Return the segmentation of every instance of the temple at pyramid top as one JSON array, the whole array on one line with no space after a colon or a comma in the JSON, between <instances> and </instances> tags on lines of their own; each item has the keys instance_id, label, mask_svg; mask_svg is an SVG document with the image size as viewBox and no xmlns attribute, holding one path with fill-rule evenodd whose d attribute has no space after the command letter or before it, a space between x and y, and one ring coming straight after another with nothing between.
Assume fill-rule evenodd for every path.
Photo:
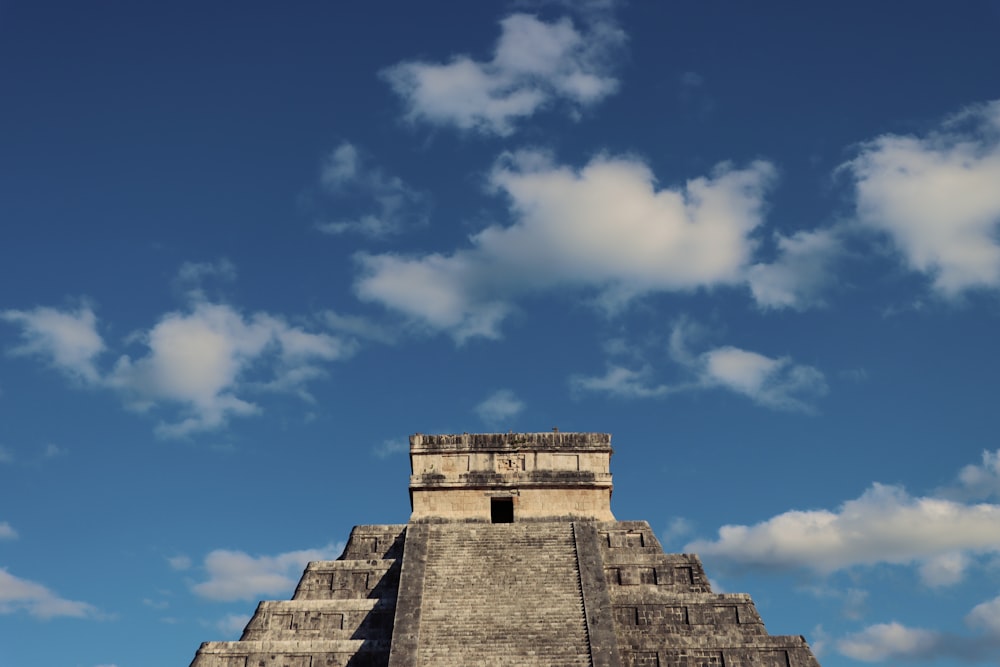
<instances>
[{"instance_id":1,"label":"temple at pyramid top","mask_svg":"<svg viewBox=\"0 0 1000 667\"><path fill-rule=\"evenodd\" d=\"M605 433L515 433L436 435L417 434L410 437L411 468L410 491L412 509L411 522L448 521L473 521L501 523L529 520L614 520L610 507L612 480L610 472L611 436Z\"/></svg>"}]
</instances>

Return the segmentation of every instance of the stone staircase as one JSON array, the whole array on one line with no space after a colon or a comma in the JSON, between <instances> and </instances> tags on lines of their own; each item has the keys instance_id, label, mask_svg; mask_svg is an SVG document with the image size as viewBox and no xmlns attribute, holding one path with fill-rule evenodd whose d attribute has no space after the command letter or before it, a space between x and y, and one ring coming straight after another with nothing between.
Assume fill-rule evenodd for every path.
<instances>
[{"instance_id":1,"label":"stone staircase","mask_svg":"<svg viewBox=\"0 0 1000 667\"><path fill-rule=\"evenodd\" d=\"M445 524L428 527L419 634L415 664L421 666L447 665L505 667L519 666L573 667L591 665L589 644L572 523L540 522L515 524Z\"/></svg>"}]
</instances>

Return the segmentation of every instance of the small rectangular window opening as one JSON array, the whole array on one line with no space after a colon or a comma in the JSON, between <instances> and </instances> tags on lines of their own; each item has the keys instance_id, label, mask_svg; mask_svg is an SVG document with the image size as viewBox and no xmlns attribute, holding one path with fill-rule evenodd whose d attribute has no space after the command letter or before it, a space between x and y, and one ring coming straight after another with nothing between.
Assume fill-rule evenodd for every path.
<instances>
[{"instance_id":1,"label":"small rectangular window opening","mask_svg":"<svg viewBox=\"0 0 1000 667\"><path fill-rule=\"evenodd\" d=\"M513 498L491 498L491 523L513 523L514 519L513 504Z\"/></svg>"}]
</instances>

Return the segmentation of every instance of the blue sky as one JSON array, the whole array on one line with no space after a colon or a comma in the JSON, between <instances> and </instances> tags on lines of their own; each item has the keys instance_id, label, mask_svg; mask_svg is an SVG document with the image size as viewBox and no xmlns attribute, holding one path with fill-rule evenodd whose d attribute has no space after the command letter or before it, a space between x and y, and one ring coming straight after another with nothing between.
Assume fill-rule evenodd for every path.
<instances>
[{"instance_id":1,"label":"blue sky","mask_svg":"<svg viewBox=\"0 0 1000 667\"><path fill-rule=\"evenodd\" d=\"M991 663L1000 650L1000 356L995 352L1000 306L1000 3L843 3L174 3L0 3L0 658L3 667L185 665L203 640L236 638L258 600L288 598L306 560L336 557L353 524L406 522L409 433L565 430L613 433L616 517L649 520L668 550L700 552L718 591L751 592L772 634L805 634L825 666Z\"/></svg>"}]
</instances>

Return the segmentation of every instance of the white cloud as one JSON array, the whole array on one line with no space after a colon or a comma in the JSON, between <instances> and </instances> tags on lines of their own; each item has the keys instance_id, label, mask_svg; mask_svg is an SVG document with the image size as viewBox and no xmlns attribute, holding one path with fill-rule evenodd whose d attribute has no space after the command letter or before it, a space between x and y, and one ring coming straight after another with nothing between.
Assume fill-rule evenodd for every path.
<instances>
[{"instance_id":1,"label":"white cloud","mask_svg":"<svg viewBox=\"0 0 1000 667\"><path fill-rule=\"evenodd\" d=\"M495 425L505 421L511 419L523 411L525 404L510 390L502 389L493 393L476 406L475 410L480 419L489 424Z\"/></svg>"},{"instance_id":2,"label":"white cloud","mask_svg":"<svg viewBox=\"0 0 1000 667\"><path fill-rule=\"evenodd\" d=\"M836 648L842 654L855 659L870 662L891 660L895 663L912 662L924 662L937 659L946 659L972 663L994 663L1000 647L1000 596L974 607L963 619L969 628L980 632L971 635L909 627L895 621L872 625L859 632L847 635L836 642Z\"/></svg>"},{"instance_id":3,"label":"white cloud","mask_svg":"<svg viewBox=\"0 0 1000 667\"><path fill-rule=\"evenodd\" d=\"M842 253L842 246L834 230L799 231L791 236L775 235L779 253L773 262L755 264L747 271L747 279L755 300L760 307L766 309L788 308L800 310L823 304L822 295L834 279L833 264Z\"/></svg>"},{"instance_id":4,"label":"white cloud","mask_svg":"<svg viewBox=\"0 0 1000 667\"><path fill-rule=\"evenodd\" d=\"M103 340L97 330L97 318L91 308L84 305L74 311L61 311L46 307L39 307L30 311L8 310L0 312L0 319L22 326L21 335L25 342L11 350L12 355L40 356L48 360L53 366L70 376L86 383L95 383L99 381L99 374L94 360L105 348Z\"/></svg>"},{"instance_id":5,"label":"white cloud","mask_svg":"<svg viewBox=\"0 0 1000 667\"><path fill-rule=\"evenodd\" d=\"M183 286L197 285L209 277L217 277L226 281L236 280L237 274L236 265L225 257L215 262L184 262L179 269L176 278L177 283Z\"/></svg>"},{"instance_id":6,"label":"white cloud","mask_svg":"<svg viewBox=\"0 0 1000 667\"><path fill-rule=\"evenodd\" d=\"M344 315L331 310L321 313L321 318L326 325L332 331L352 337L388 344L395 342L396 338L396 332L360 316L352 315Z\"/></svg>"},{"instance_id":7,"label":"white cloud","mask_svg":"<svg viewBox=\"0 0 1000 667\"><path fill-rule=\"evenodd\" d=\"M97 331L97 317L88 306L62 311L42 306L30 311L0 310L0 319L20 325L24 343L10 352L37 356L86 385L117 391L132 409L146 411L155 408L171 411L171 416L157 426L159 436L177 437L225 426L231 417L257 414L262 409L249 395L273 392L293 394L308 402L315 401L306 388L311 381L326 376L328 363L345 359L357 352L360 337L391 343L392 335L361 318L341 315L328 311L310 319L315 323L291 324L282 317L264 312L245 314L233 306L208 300L200 286L206 276L235 277L235 268L227 259L212 263L185 263L179 271L176 285L182 287L188 303L185 309L164 314L152 328L131 333L122 341L124 346L139 346L139 354L122 354L109 370L98 367L96 358L108 349ZM66 454L65 449L49 443L42 456L47 459ZM10 451L0 446L0 463L13 461Z\"/></svg>"},{"instance_id":8,"label":"white cloud","mask_svg":"<svg viewBox=\"0 0 1000 667\"><path fill-rule=\"evenodd\" d=\"M959 552L943 554L929 558L922 563L918 570L920 578L926 585L933 587L940 587L953 585L962 580L971 560L966 554Z\"/></svg>"},{"instance_id":9,"label":"white cloud","mask_svg":"<svg viewBox=\"0 0 1000 667\"><path fill-rule=\"evenodd\" d=\"M24 610L32 616L42 619L48 619L56 617L99 617L100 613L95 607L87 603L62 598L43 585L26 579L19 578L9 573L6 569L0 568L0 614L9 614Z\"/></svg>"},{"instance_id":10,"label":"white cloud","mask_svg":"<svg viewBox=\"0 0 1000 667\"><path fill-rule=\"evenodd\" d=\"M383 459L387 458L395 454L400 454L409 452L409 444L406 440L398 439L387 439L377 446L373 448L373 452L378 458Z\"/></svg>"},{"instance_id":11,"label":"white cloud","mask_svg":"<svg viewBox=\"0 0 1000 667\"><path fill-rule=\"evenodd\" d=\"M982 464L965 466L958 474L958 486L947 491L951 495L955 495L962 498L970 498L983 499L993 497L1000 498L1000 449L992 452L988 451L982 451Z\"/></svg>"},{"instance_id":12,"label":"white cloud","mask_svg":"<svg viewBox=\"0 0 1000 667\"><path fill-rule=\"evenodd\" d=\"M836 645L839 652L851 658L868 662L876 662L888 659L915 658L924 655L938 644L940 640L938 633L924 629L910 628L895 622L873 625L860 632L843 638L837 641Z\"/></svg>"},{"instance_id":13,"label":"white cloud","mask_svg":"<svg viewBox=\"0 0 1000 667\"><path fill-rule=\"evenodd\" d=\"M7 463L12 463L14 460L14 455L10 448L2 446L0 446L0 464Z\"/></svg>"},{"instance_id":14,"label":"white cloud","mask_svg":"<svg viewBox=\"0 0 1000 667\"><path fill-rule=\"evenodd\" d=\"M789 511L754 525L726 525L719 529L717 540L696 540L684 548L715 559L723 566L754 569L804 568L826 573L855 566L881 563L922 565L919 571L925 584L939 586L960 580L974 553L1000 553L1000 506L987 504L968 505L942 498L909 496L901 487L875 484L857 499L846 502L835 511L823 510Z\"/></svg>"},{"instance_id":15,"label":"white cloud","mask_svg":"<svg viewBox=\"0 0 1000 667\"><path fill-rule=\"evenodd\" d=\"M936 292L945 297L953 297L971 288L1000 288L1000 170L1000 104L1000 100L970 108L948 119L941 128L922 137L887 134L862 145L857 157L841 166L855 181L857 219L862 226L887 234L901 253L909 268L928 275Z\"/></svg>"},{"instance_id":16,"label":"white cloud","mask_svg":"<svg viewBox=\"0 0 1000 667\"><path fill-rule=\"evenodd\" d=\"M809 638L809 642L814 654L818 658L822 658L826 651L830 638L828 633L820 623L813 628Z\"/></svg>"},{"instance_id":17,"label":"white cloud","mask_svg":"<svg viewBox=\"0 0 1000 667\"><path fill-rule=\"evenodd\" d=\"M625 398L649 398L665 396L676 392L722 388L744 395L756 403L772 409L808 412L814 410L808 400L826 393L825 376L814 367L793 363L789 357L774 358L731 346L719 347L697 354L688 349L688 340L702 335L699 326L682 318L673 326L668 351L680 374L678 381L672 384L656 383L653 378L654 370L649 364L642 364L637 371L611 362L604 375L591 377L576 375L569 380L572 390L599 392Z\"/></svg>"},{"instance_id":18,"label":"white cloud","mask_svg":"<svg viewBox=\"0 0 1000 667\"><path fill-rule=\"evenodd\" d=\"M787 357L771 358L758 353L728 346L711 350L701 355L701 378L704 385L719 386L744 395L760 405L774 409L809 412L813 409L803 397L808 398L825 394L827 389L823 374L813 367L794 363Z\"/></svg>"},{"instance_id":19,"label":"white cloud","mask_svg":"<svg viewBox=\"0 0 1000 667\"><path fill-rule=\"evenodd\" d=\"M955 660L963 662L994 664L1000 648L1000 597L978 605L965 616L965 624L981 633L970 635L909 627L895 621L872 625L859 632L848 635L836 642L836 648L842 654L855 659L870 662L891 660L895 663L912 662L924 662L941 659Z\"/></svg>"},{"instance_id":20,"label":"white cloud","mask_svg":"<svg viewBox=\"0 0 1000 667\"><path fill-rule=\"evenodd\" d=\"M843 604L841 613L847 619L858 619L862 617L866 609L866 604L869 594L866 590L855 588L848 588L844 590L823 584L809 584L801 589L819 598L824 598L840 600Z\"/></svg>"},{"instance_id":21,"label":"white cloud","mask_svg":"<svg viewBox=\"0 0 1000 667\"><path fill-rule=\"evenodd\" d=\"M51 459L66 455L69 451L65 448L62 448L52 443L47 443L43 449L42 455L44 459Z\"/></svg>"},{"instance_id":22,"label":"white cloud","mask_svg":"<svg viewBox=\"0 0 1000 667\"><path fill-rule=\"evenodd\" d=\"M236 636L240 635L251 619L250 616L243 614L228 614L219 620L216 624L217 628L226 635L231 635Z\"/></svg>"},{"instance_id":23,"label":"white cloud","mask_svg":"<svg viewBox=\"0 0 1000 667\"><path fill-rule=\"evenodd\" d=\"M0 523L0 540L13 540L18 538L18 533L8 522L4 521Z\"/></svg>"},{"instance_id":24,"label":"white cloud","mask_svg":"<svg viewBox=\"0 0 1000 667\"><path fill-rule=\"evenodd\" d=\"M167 558L167 562L172 569L180 571L189 569L192 564L191 558L185 555L178 555L176 556Z\"/></svg>"},{"instance_id":25,"label":"white cloud","mask_svg":"<svg viewBox=\"0 0 1000 667\"><path fill-rule=\"evenodd\" d=\"M611 72L626 37L606 15L592 15L582 32L568 18L546 23L533 15L516 13L501 20L501 35L489 62L479 62L465 55L454 56L446 65L415 61L402 62L382 71L382 75L407 107L406 118L413 123L417 121L504 136L513 133L518 122L540 110L560 104L573 114L600 101L617 90L618 82Z\"/></svg>"},{"instance_id":26,"label":"white cloud","mask_svg":"<svg viewBox=\"0 0 1000 667\"><path fill-rule=\"evenodd\" d=\"M690 88L696 88L702 86L704 83L704 77L699 73L692 71L685 71L680 75L679 79L682 86Z\"/></svg>"},{"instance_id":27,"label":"white cloud","mask_svg":"<svg viewBox=\"0 0 1000 667\"><path fill-rule=\"evenodd\" d=\"M316 560L330 560L336 558L343 549L343 544L329 546L319 549L310 549L283 553L273 556L253 556L241 551L219 549L211 552L205 557L204 568L208 574L208 580L193 585L193 590L199 597L219 601L252 600L262 595L287 597L293 589L307 563Z\"/></svg>"},{"instance_id":28,"label":"white cloud","mask_svg":"<svg viewBox=\"0 0 1000 667\"><path fill-rule=\"evenodd\" d=\"M356 147L348 142L344 142L327 156L320 173L320 182L326 194L335 198L339 208L352 203L365 211L354 217L339 216L337 220L317 222L315 227L325 233L336 235L351 232L374 238L382 237L402 231L408 226L424 224L427 218L427 196L410 187L399 178L385 173L380 167L366 165Z\"/></svg>"},{"instance_id":29,"label":"white cloud","mask_svg":"<svg viewBox=\"0 0 1000 667\"><path fill-rule=\"evenodd\" d=\"M974 607L965 618L966 623L971 627L984 630L988 634L995 637L1000 638L1000 596L982 603Z\"/></svg>"},{"instance_id":30,"label":"white cloud","mask_svg":"<svg viewBox=\"0 0 1000 667\"><path fill-rule=\"evenodd\" d=\"M502 157L491 173L490 184L508 197L514 224L489 226L471 237L471 246L446 254L435 253L414 258L391 254L359 256L363 271L355 286L360 299L378 302L431 329L446 331L461 341L473 336L498 337L501 321L514 310L514 298L553 289L583 289L598 292L598 300L610 310L623 307L635 296L657 291L683 291L742 282L755 243L749 237L762 221L763 196L775 176L770 164L758 161L743 169L720 164L709 177L694 178L681 187L658 189L652 172L636 158L599 156L579 171L554 164L544 153L524 151Z\"/></svg>"},{"instance_id":31,"label":"white cloud","mask_svg":"<svg viewBox=\"0 0 1000 667\"><path fill-rule=\"evenodd\" d=\"M672 517L668 522L667 526L661 533L661 540L665 543L669 544L694 531L694 524L688 519L681 517Z\"/></svg>"},{"instance_id":32,"label":"white cloud","mask_svg":"<svg viewBox=\"0 0 1000 667\"><path fill-rule=\"evenodd\" d=\"M353 352L353 346L326 333L312 333L286 323L283 319L261 312L246 318L231 306L199 302L188 312L170 312L140 338L148 349L145 356L134 360L128 355L120 357L106 384L127 393L136 409L145 409L160 403L180 405L184 417L178 422L161 424L157 431L164 436L182 436L193 432L221 427L231 416L255 415L261 408L236 393L249 388L295 392L309 399L303 385L324 372L316 363L344 358Z\"/></svg>"},{"instance_id":33,"label":"white cloud","mask_svg":"<svg viewBox=\"0 0 1000 667\"><path fill-rule=\"evenodd\" d=\"M616 364L608 364L605 374L601 376L590 376L577 375L570 378L570 387L575 391L587 391L603 393L622 398L647 398L663 396L677 390L665 384L657 384L651 381L652 369L649 365L645 365L637 370L630 369Z\"/></svg>"}]
</instances>

